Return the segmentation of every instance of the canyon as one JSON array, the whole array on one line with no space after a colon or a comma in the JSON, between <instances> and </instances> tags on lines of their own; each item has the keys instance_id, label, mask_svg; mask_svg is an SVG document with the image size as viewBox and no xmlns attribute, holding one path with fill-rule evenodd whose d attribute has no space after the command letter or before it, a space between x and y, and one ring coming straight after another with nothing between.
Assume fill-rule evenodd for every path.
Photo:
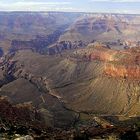
<instances>
[{"instance_id":1,"label":"canyon","mask_svg":"<svg viewBox=\"0 0 140 140\"><path fill-rule=\"evenodd\" d=\"M130 132L135 133L140 131L138 126L140 111L140 44L139 15L133 15L78 13L52 12L12 12L8 13L0 12L0 20L0 77L0 130L5 137L9 137L8 133L15 137L15 134L19 132L19 128L26 129L26 133L21 135L31 134L35 139L40 138L56 139L60 137L62 139L70 139L86 137L87 139L94 138L105 135L106 140L112 134L119 138L125 136L122 134ZM138 129L131 129L136 124ZM11 129L14 125L14 131Z\"/></svg>"}]
</instances>

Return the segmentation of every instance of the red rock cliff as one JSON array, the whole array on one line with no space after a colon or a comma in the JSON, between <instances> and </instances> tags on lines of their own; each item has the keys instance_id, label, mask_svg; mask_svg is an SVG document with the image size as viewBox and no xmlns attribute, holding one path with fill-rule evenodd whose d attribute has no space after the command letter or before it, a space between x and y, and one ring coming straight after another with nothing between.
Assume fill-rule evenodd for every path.
<instances>
[{"instance_id":1,"label":"red rock cliff","mask_svg":"<svg viewBox=\"0 0 140 140\"><path fill-rule=\"evenodd\" d=\"M140 67L138 66L129 66L117 65L111 64L107 64L106 63L105 68L104 70L105 74L112 76L110 77L118 77L127 78L136 79L140 79Z\"/></svg>"}]
</instances>

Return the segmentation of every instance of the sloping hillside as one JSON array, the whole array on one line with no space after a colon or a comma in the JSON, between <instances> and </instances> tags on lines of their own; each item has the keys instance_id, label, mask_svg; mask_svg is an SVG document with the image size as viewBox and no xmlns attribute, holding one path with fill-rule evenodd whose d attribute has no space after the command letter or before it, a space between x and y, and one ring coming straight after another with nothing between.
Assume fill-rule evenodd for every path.
<instances>
[{"instance_id":1,"label":"sloping hillside","mask_svg":"<svg viewBox=\"0 0 140 140\"><path fill-rule=\"evenodd\" d=\"M15 74L16 78L20 77L24 77L31 81L35 81L36 85L39 81L39 86L45 87L50 89L53 95L63 101L66 105L69 108L76 111L97 113L98 114L112 114L117 115L122 114L126 114L137 104L139 104L139 67L139 60L137 56L139 56L139 52L135 53L131 49L126 51L125 50L121 51L111 50L104 46L90 46L84 49L80 49L71 53L67 52L63 53L62 56L43 56L34 53L30 51L21 51L14 56L14 60L17 61L17 70ZM133 115L139 115L139 108L133 111ZM129 59L131 61L125 61ZM136 58L138 59L136 62Z\"/></svg>"}]
</instances>

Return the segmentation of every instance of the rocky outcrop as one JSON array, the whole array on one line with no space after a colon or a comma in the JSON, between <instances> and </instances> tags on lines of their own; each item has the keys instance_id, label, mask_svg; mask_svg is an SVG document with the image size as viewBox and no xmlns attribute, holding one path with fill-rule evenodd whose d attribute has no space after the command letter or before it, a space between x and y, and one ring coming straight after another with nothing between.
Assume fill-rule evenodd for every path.
<instances>
[{"instance_id":1,"label":"rocky outcrop","mask_svg":"<svg viewBox=\"0 0 140 140\"><path fill-rule=\"evenodd\" d=\"M139 80L140 78L140 66L126 66L120 65L110 64L106 64L105 67L105 71L104 69L105 74L110 76L113 77L120 77L126 79L124 78L128 78L134 80L134 79Z\"/></svg>"},{"instance_id":2,"label":"rocky outcrop","mask_svg":"<svg viewBox=\"0 0 140 140\"><path fill-rule=\"evenodd\" d=\"M100 51L96 50L98 51L93 51L95 52L91 53L89 57L90 57L90 60L94 60L107 61L115 61L115 58L113 58L113 52L115 55L116 52L111 51L105 52L98 50Z\"/></svg>"},{"instance_id":3,"label":"rocky outcrop","mask_svg":"<svg viewBox=\"0 0 140 140\"><path fill-rule=\"evenodd\" d=\"M90 44L88 47L90 48L83 49L76 51L74 58L77 59L81 59L81 61L85 61L83 60L90 61L101 61L104 65L104 73L109 76L113 77L117 77L135 79L139 79L140 77L140 56L139 47L131 48L133 49L121 50L113 50L102 44Z\"/></svg>"},{"instance_id":4,"label":"rocky outcrop","mask_svg":"<svg viewBox=\"0 0 140 140\"><path fill-rule=\"evenodd\" d=\"M16 125L25 125L26 127L29 126L34 125L34 127L39 127L43 128L43 122L41 125L40 119L39 121L40 117L39 112L30 104L20 104L15 106L10 103L5 97L0 97L0 116L1 120L5 120L3 121L14 123ZM10 123L9 124L10 126Z\"/></svg>"},{"instance_id":5,"label":"rocky outcrop","mask_svg":"<svg viewBox=\"0 0 140 140\"><path fill-rule=\"evenodd\" d=\"M109 75L113 77L117 77L128 78L135 80L133 79L140 79L140 54L139 49L137 46L136 48L130 49L126 51L120 51L116 54L118 58L118 60L116 61L112 61L112 63L106 63L105 66L105 74Z\"/></svg>"},{"instance_id":6,"label":"rocky outcrop","mask_svg":"<svg viewBox=\"0 0 140 140\"><path fill-rule=\"evenodd\" d=\"M97 42L98 43L94 43L88 44L88 47L86 48L75 51L74 55L75 53L75 55L72 56L76 58L80 58L82 59L83 57L83 61L85 59L86 61L86 59L90 61L98 60L99 61L109 62L113 61L117 61L117 58L113 57L119 52L115 50L112 50L105 45L103 44L101 44Z\"/></svg>"},{"instance_id":7,"label":"rocky outcrop","mask_svg":"<svg viewBox=\"0 0 140 140\"><path fill-rule=\"evenodd\" d=\"M62 51L67 50L75 49L85 47L87 44L84 42L80 40L81 41L76 41L72 42L70 41L66 41L56 42L63 31L64 30L59 29L59 31L55 31L53 34L46 36L36 36L36 39L28 41L13 40L11 44L10 52L14 52L20 50L24 50L28 49L34 51L44 54L45 53L50 54L48 55L60 54Z\"/></svg>"},{"instance_id":8,"label":"rocky outcrop","mask_svg":"<svg viewBox=\"0 0 140 140\"><path fill-rule=\"evenodd\" d=\"M57 54L61 54L62 51L67 50L76 49L81 48L86 46L86 43L85 43L81 41L77 41L73 42L69 41L62 41L60 42L59 42L50 46L48 49L48 54L51 55Z\"/></svg>"},{"instance_id":9,"label":"rocky outcrop","mask_svg":"<svg viewBox=\"0 0 140 140\"><path fill-rule=\"evenodd\" d=\"M35 139L31 136L29 135L25 135L27 136L19 137L13 140L33 140Z\"/></svg>"}]
</instances>

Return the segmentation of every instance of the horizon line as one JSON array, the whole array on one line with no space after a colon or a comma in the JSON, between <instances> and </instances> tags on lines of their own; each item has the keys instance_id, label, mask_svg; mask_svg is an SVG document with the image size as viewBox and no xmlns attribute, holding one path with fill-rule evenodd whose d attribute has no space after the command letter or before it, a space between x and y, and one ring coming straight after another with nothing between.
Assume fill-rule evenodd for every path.
<instances>
[{"instance_id":1,"label":"horizon line","mask_svg":"<svg viewBox=\"0 0 140 140\"><path fill-rule=\"evenodd\" d=\"M112 12L113 13L109 12L88 12L84 11L86 12L80 11L46 11L48 10L44 11L38 11L40 10L36 11L38 10L32 10L34 11L30 10L32 11L27 10L29 11L25 10L26 11L20 10L22 11L18 10L10 10L12 11L8 10L3 10L5 11L0 11L1 14L2 12L5 13L12 13L16 12L23 13L48 13L46 12L51 13L79 13L83 14L81 13L90 14L110 14L125 15L140 15L140 13L121 13L117 12L119 13L115 12L114 13Z\"/></svg>"}]
</instances>

